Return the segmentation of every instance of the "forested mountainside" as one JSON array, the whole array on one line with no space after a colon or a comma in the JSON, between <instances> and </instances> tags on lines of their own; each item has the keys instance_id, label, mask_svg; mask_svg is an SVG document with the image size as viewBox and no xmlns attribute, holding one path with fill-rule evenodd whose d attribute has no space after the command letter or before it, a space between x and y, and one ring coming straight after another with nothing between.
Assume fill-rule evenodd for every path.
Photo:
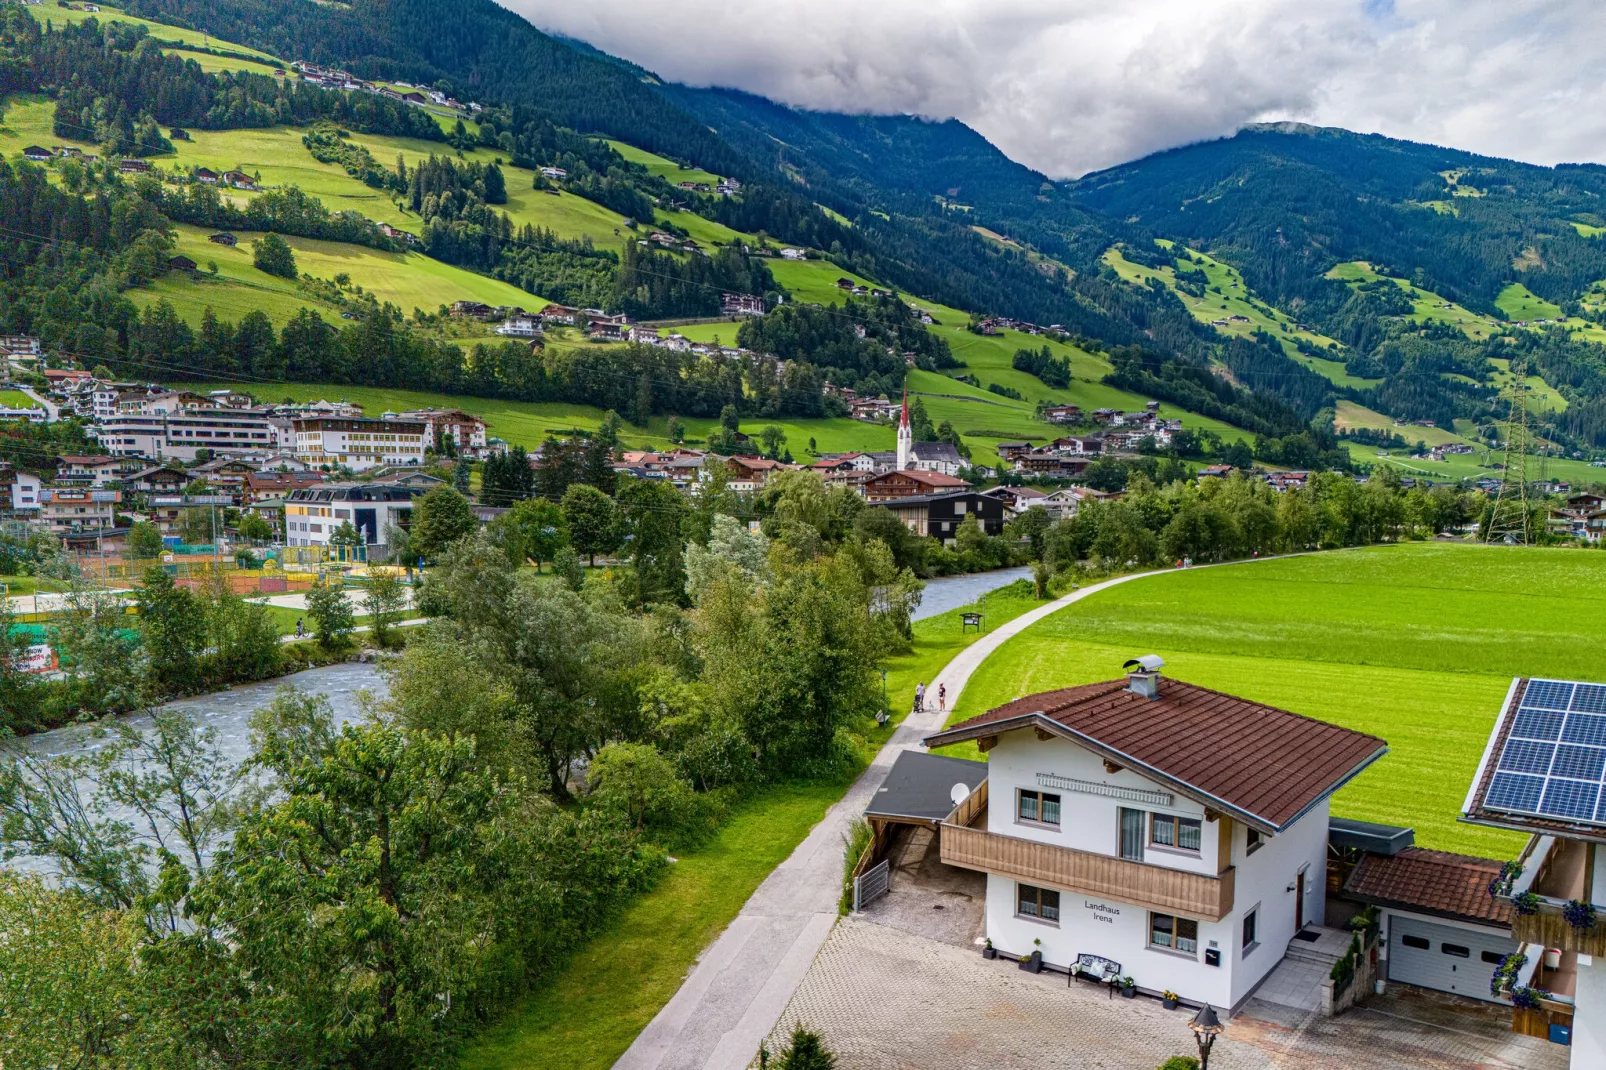
<instances>
[{"instance_id":1,"label":"forested mountainside","mask_svg":"<svg viewBox=\"0 0 1606 1070\"><path fill-rule=\"evenodd\" d=\"M1289 123L1245 129L1234 137L1164 152L1087 177L1066 187L1078 203L1107 216L1138 222L1154 233L1195 241L1240 265L1252 289L1271 300L1342 304L1346 292L1323 277L1335 263L1365 259L1383 273L1416 279L1422 287L1480 312L1496 314L1496 297L1514 280L1553 303L1564 304L1606 273L1606 244L1587 236L1606 222L1606 169L1596 165L1541 167L1383 137Z\"/></svg>"},{"instance_id":2,"label":"forested mountainside","mask_svg":"<svg viewBox=\"0 0 1606 1070\"><path fill-rule=\"evenodd\" d=\"M466 129L372 94L330 92L248 71L208 72L116 21L41 31L28 18L7 23L0 90L43 93L55 102L55 134L163 162L184 130L246 130L290 124L315 160L336 165L392 201L429 257L551 300L651 318L712 316L724 291L785 296L762 262L742 249L756 236L813 250L846 272L967 313L1051 324L1108 356L1109 384L1231 418L1242 428L1278 435L1358 405L1373 419L1431 421L1469 441L1490 441L1502 409L1498 390L1520 372L1545 389L1540 423L1558 450L1606 451L1606 215L1606 167L1539 168L1442 148L1290 124L1248 129L1236 137L1161 153L1075 182L1056 182L1007 158L962 122L808 113L733 90L680 87L582 44L551 38L489 0L357 0L353 4L251 0L130 0L128 12L292 59L339 65L369 79L410 79L486 105ZM94 199L92 218L133 195L172 222L263 230L399 251L378 221L287 185L265 191L242 207L200 185L114 177L73 189ZM82 267L28 253L32 274L10 278L11 327L71 322L94 291L107 315L77 341L83 353L141 353L178 326L136 323L128 307L111 314L104 295L158 275L159 239L137 263L125 259L139 235L121 230L98 249L119 266L102 288L51 289ZM504 167L541 191L540 167L567 169L562 191L596 207L601 228L563 235L516 220ZM530 386L529 369L483 372L477 359L434 352L373 363L371 374L403 386L423 367L430 385L517 381L519 397L575 396L566 387ZM600 135L742 183L735 197L688 189L620 155ZM703 257L638 249L626 230L640 220L684 238L690 225L720 236ZM893 373L870 359L846 368L829 360L796 369L795 402L825 366L839 385L885 384ZM360 134L418 137L441 144L440 157L393 164L367 149ZM414 343L395 309L390 334L412 355L440 342Z\"/></svg>"}]
</instances>

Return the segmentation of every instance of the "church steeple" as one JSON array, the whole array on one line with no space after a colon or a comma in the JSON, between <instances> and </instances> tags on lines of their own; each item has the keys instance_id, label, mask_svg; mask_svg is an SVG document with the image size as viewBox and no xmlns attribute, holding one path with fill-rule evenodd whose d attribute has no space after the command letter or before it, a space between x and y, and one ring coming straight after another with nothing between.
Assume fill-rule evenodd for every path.
<instances>
[{"instance_id":1,"label":"church steeple","mask_svg":"<svg viewBox=\"0 0 1606 1070\"><path fill-rule=\"evenodd\" d=\"M905 386L899 426L897 433L897 469L901 471L911 468L912 458L912 431L910 426L907 390Z\"/></svg>"}]
</instances>

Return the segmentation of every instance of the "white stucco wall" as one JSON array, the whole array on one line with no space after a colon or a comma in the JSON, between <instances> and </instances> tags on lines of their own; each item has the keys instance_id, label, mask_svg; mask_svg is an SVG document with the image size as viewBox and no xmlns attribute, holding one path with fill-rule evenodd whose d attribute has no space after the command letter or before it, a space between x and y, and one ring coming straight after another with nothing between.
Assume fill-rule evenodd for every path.
<instances>
[{"instance_id":1,"label":"white stucco wall","mask_svg":"<svg viewBox=\"0 0 1606 1070\"><path fill-rule=\"evenodd\" d=\"M1050 965L1066 966L1083 952L1119 961L1140 987L1157 992L1170 989L1191 1001L1208 1001L1222 1008L1234 1007L1281 960L1295 931L1295 894L1290 890L1302 866L1306 872L1305 923L1320 925L1324 914L1328 805L1324 799L1284 834L1265 838L1256 853L1248 855L1245 825L1203 820L1199 853L1164 850L1146 844L1144 862L1213 876L1217 872L1218 838L1224 826L1229 829L1236 892L1232 911L1219 922L1199 921L1199 951L1191 956L1149 946L1149 909L1061 889L1061 916L1058 926L1016 915L1016 881L996 875L989 877L986 910L987 934L1001 951L1023 957L1038 948ZM1170 807L1060 789L1063 815L1058 829L1016 820L1018 790L1057 790L1038 783L1039 772L1141 790L1169 790L1127 769L1107 774L1101 758L1066 739L1039 740L1031 728L1003 734L988 755L989 777L988 827L990 832L1118 857L1120 807L1204 819L1204 806L1175 793ZM1256 944L1245 953L1241 939L1243 917L1258 910ZM1204 965L1206 949L1221 951L1221 967Z\"/></svg>"},{"instance_id":2,"label":"white stucco wall","mask_svg":"<svg viewBox=\"0 0 1606 1070\"><path fill-rule=\"evenodd\" d=\"M1579 955L1570 1065L1574 1070L1599 1070L1606 1067L1606 958Z\"/></svg>"}]
</instances>

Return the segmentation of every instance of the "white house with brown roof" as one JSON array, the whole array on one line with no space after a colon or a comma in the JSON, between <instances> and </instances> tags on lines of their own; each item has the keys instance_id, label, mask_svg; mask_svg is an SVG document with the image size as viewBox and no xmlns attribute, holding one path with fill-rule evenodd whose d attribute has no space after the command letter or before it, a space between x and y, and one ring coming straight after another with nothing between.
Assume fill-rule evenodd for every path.
<instances>
[{"instance_id":1,"label":"white house with brown roof","mask_svg":"<svg viewBox=\"0 0 1606 1070\"><path fill-rule=\"evenodd\" d=\"M1127 662L1128 678L1027 696L926 738L931 748L973 740L988 757L984 776L942 824L939 835L942 862L987 873L986 934L1000 953L1026 960L1036 951L1050 968L1131 977L1145 993L1177 992L1185 1001L1236 1010L1283 957L1294 934L1324 920L1329 796L1388 750L1381 739L1159 675L1160 658L1148 656Z\"/></svg>"}]
</instances>

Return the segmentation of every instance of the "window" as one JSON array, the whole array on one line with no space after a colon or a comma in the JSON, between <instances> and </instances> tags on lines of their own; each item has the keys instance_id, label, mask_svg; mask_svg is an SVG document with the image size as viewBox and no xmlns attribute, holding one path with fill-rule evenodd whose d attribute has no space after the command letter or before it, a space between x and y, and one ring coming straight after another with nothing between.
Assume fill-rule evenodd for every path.
<instances>
[{"instance_id":1,"label":"window","mask_svg":"<svg viewBox=\"0 0 1606 1070\"><path fill-rule=\"evenodd\" d=\"M1464 946L1447 943L1441 943L1441 953L1459 958L1470 958L1470 950Z\"/></svg>"},{"instance_id":2,"label":"window","mask_svg":"<svg viewBox=\"0 0 1606 1070\"><path fill-rule=\"evenodd\" d=\"M1498 952L1485 950L1480 953L1480 958L1483 963L1495 965L1500 965L1507 957Z\"/></svg>"},{"instance_id":3,"label":"window","mask_svg":"<svg viewBox=\"0 0 1606 1070\"><path fill-rule=\"evenodd\" d=\"M1023 884L1017 884L1018 898L1017 910L1019 915L1057 924L1060 914L1060 893L1053 890L1043 889Z\"/></svg>"},{"instance_id":4,"label":"window","mask_svg":"<svg viewBox=\"0 0 1606 1070\"><path fill-rule=\"evenodd\" d=\"M1250 828L1246 830L1246 855L1255 853L1262 845L1264 841L1261 833L1257 829Z\"/></svg>"},{"instance_id":5,"label":"window","mask_svg":"<svg viewBox=\"0 0 1606 1070\"><path fill-rule=\"evenodd\" d=\"M1198 939L1198 924L1197 920L1156 913L1151 913L1151 924L1150 945L1192 955L1197 955Z\"/></svg>"},{"instance_id":6,"label":"window","mask_svg":"<svg viewBox=\"0 0 1606 1070\"><path fill-rule=\"evenodd\" d=\"M1018 816L1020 820L1056 825L1060 824L1060 813L1061 797L1057 794L1023 790L1019 794Z\"/></svg>"},{"instance_id":7,"label":"window","mask_svg":"<svg viewBox=\"0 0 1606 1070\"><path fill-rule=\"evenodd\" d=\"M1257 945L1257 932L1258 910L1249 912L1244 918L1242 925L1242 940L1241 945L1246 951Z\"/></svg>"},{"instance_id":8,"label":"window","mask_svg":"<svg viewBox=\"0 0 1606 1070\"><path fill-rule=\"evenodd\" d=\"M1145 821L1145 811L1124 808L1120 808L1120 855L1124 860L1143 861L1143 845Z\"/></svg>"},{"instance_id":9,"label":"window","mask_svg":"<svg viewBox=\"0 0 1606 1070\"><path fill-rule=\"evenodd\" d=\"M1403 946L1419 950L1431 950L1431 943L1426 938L1410 935L1403 935L1401 939Z\"/></svg>"},{"instance_id":10,"label":"window","mask_svg":"<svg viewBox=\"0 0 1606 1070\"><path fill-rule=\"evenodd\" d=\"M1196 852L1200 850L1201 836L1201 821L1194 819L1157 814L1151 817L1150 842L1158 846L1175 849Z\"/></svg>"}]
</instances>

